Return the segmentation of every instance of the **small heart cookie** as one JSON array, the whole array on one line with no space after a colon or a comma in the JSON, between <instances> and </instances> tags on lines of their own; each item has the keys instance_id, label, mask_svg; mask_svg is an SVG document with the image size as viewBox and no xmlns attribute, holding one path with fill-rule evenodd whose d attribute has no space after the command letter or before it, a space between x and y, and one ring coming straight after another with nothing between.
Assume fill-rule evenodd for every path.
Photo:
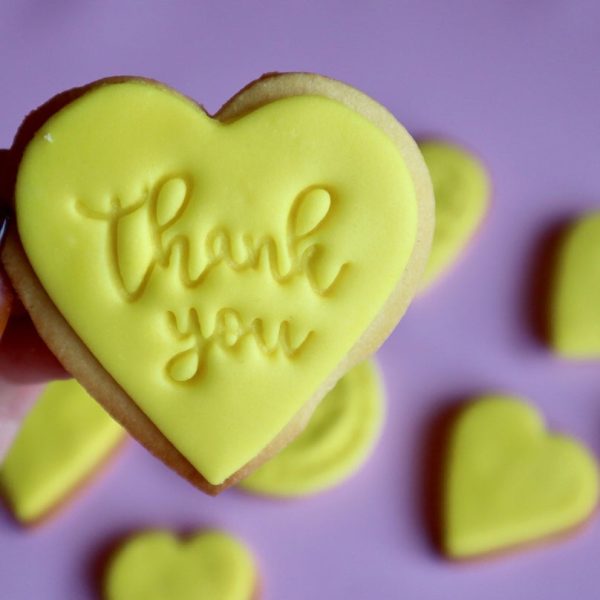
<instances>
[{"instance_id":1,"label":"small heart cookie","mask_svg":"<svg viewBox=\"0 0 600 600\"><path fill-rule=\"evenodd\" d=\"M258 580L252 556L242 544L227 534L218 531L201 533L185 541L181 541L168 532L156 531L142 534L132 538L118 551L109 564L104 587L106 600L251 600L257 599Z\"/></svg>"},{"instance_id":2,"label":"small heart cookie","mask_svg":"<svg viewBox=\"0 0 600 600\"><path fill-rule=\"evenodd\" d=\"M160 458L205 491L216 493L240 479L299 434L320 399L348 369L374 351L388 336L411 300L426 262L433 225L433 198L429 176L415 142L384 108L352 88L312 74L269 75L245 88L212 118L195 103L158 83L129 78L102 81L54 99L50 116L35 115L26 122L11 151L16 164L14 194L16 219L2 252L5 268L43 338L65 366L128 430Z\"/></svg>"},{"instance_id":3,"label":"small heart cookie","mask_svg":"<svg viewBox=\"0 0 600 600\"><path fill-rule=\"evenodd\" d=\"M0 467L0 487L16 517L24 523L36 522L46 516L78 488L116 448L125 438L125 432L87 393L75 380L52 382L44 388L36 404L26 417L18 434Z\"/></svg>"},{"instance_id":4,"label":"small heart cookie","mask_svg":"<svg viewBox=\"0 0 600 600\"><path fill-rule=\"evenodd\" d=\"M566 357L576 359L600 359L600 213L592 213L581 218L572 224L566 233L560 248L556 273L554 278L550 314L551 344L557 352Z\"/></svg>"},{"instance_id":5,"label":"small heart cookie","mask_svg":"<svg viewBox=\"0 0 600 600\"><path fill-rule=\"evenodd\" d=\"M383 413L383 396L376 365L373 360L368 360L350 370L323 399L303 432L287 447L260 467L238 485L246 491L275 496L301 496L325 490L343 481L358 469L368 457L381 429Z\"/></svg>"},{"instance_id":6,"label":"small heart cookie","mask_svg":"<svg viewBox=\"0 0 600 600\"><path fill-rule=\"evenodd\" d=\"M423 141L419 145L432 179L434 188L436 221L433 243L421 286L423 290L430 287L448 269L453 265L480 225L489 207L490 183L485 167L474 155L457 145L445 141Z\"/></svg>"},{"instance_id":7,"label":"small heart cookie","mask_svg":"<svg viewBox=\"0 0 600 600\"><path fill-rule=\"evenodd\" d=\"M565 436L547 433L538 412L520 399L502 396L488 396L472 403L459 416L451 436L445 485L444 524L445 551L452 558L464 559L497 552L556 536L580 524L590 517L598 502L598 470L595 460L588 450L575 440Z\"/></svg>"}]
</instances>

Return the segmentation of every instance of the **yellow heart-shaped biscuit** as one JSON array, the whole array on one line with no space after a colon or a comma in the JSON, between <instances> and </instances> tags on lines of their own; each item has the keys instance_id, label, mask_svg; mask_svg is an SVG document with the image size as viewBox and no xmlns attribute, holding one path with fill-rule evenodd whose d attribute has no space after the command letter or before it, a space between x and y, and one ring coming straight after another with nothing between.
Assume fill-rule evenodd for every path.
<instances>
[{"instance_id":1,"label":"yellow heart-shaped biscuit","mask_svg":"<svg viewBox=\"0 0 600 600\"><path fill-rule=\"evenodd\" d=\"M432 193L426 169L414 142L383 108L353 89L314 75L286 75L261 80L243 91L212 119L190 100L159 84L133 79L100 83L83 90L38 128L24 148L16 179L15 201L18 232L25 255L12 234L2 255L6 268L43 337L67 367L143 443L199 486L214 492L231 483L298 433L318 402L346 370L375 349L390 332L410 301L425 263L432 229Z\"/></svg>"},{"instance_id":2,"label":"yellow heart-shaped biscuit","mask_svg":"<svg viewBox=\"0 0 600 600\"><path fill-rule=\"evenodd\" d=\"M432 246L422 284L422 289L426 289L441 277L443 273L453 265L480 225L489 207L490 183L485 167L476 157L458 145L447 142L430 140L419 144L422 153L431 176L434 187L436 222Z\"/></svg>"},{"instance_id":3,"label":"yellow heart-shaped biscuit","mask_svg":"<svg viewBox=\"0 0 600 600\"><path fill-rule=\"evenodd\" d=\"M492 553L555 536L579 524L589 517L598 502L598 469L594 458L580 443L569 437L547 433L538 412L520 399L502 396L488 396L472 403L459 416L451 436L447 468L444 513L445 550L450 557L465 558Z\"/></svg>"},{"instance_id":4,"label":"yellow heart-shaped biscuit","mask_svg":"<svg viewBox=\"0 0 600 600\"><path fill-rule=\"evenodd\" d=\"M576 359L596 359L600 357L600 213L593 213L576 220L566 232L559 251L557 268L553 284L550 315L551 342L557 352L566 357Z\"/></svg>"},{"instance_id":5,"label":"yellow heart-shaped biscuit","mask_svg":"<svg viewBox=\"0 0 600 600\"><path fill-rule=\"evenodd\" d=\"M52 382L45 387L35 405L25 419L20 430L0 468L0 486L16 517L26 523L37 521L46 515L78 488L125 438L125 432L87 393L75 380Z\"/></svg>"},{"instance_id":6,"label":"yellow heart-shaped biscuit","mask_svg":"<svg viewBox=\"0 0 600 600\"><path fill-rule=\"evenodd\" d=\"M303 432L287 447L241 482L240 487L247 491L263 494L286 497L306 495L327 489L343 481L360 467L367 458L380 432L383 414L383 397L376 366L373 360L368 360L350 370L323 399Z\"/></svg>"},{"instance_id":7,"label":"yellow heart-shaped biscuit","mask_svg":"<svg viewBox=\"0 0 600 600\"><path fill-rule=\"evenodd\" d=\"M186 541L180 541L169 532L157 531L141 534L131 539L118 551L109 564L104 587L106 600L255 600L258 582L252 557L248 550L239 542L225 533L214 531L199 534Z\"/></svg>"}]
</instances>

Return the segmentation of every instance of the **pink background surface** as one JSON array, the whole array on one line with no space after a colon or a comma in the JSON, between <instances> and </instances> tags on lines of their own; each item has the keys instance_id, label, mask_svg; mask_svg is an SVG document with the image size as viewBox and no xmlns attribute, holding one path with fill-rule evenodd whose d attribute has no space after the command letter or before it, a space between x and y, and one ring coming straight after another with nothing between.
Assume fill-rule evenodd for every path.
<instances>
[{"instance_id":1,"label":"pink background surface","mask_svg":"<svg viewBox=\"0 0 600 600\"><path fill-rule=\"evenodd\" d=\"M577 214L600 206L600 4L593 2L546 1L478 2L300 2L220 3L136 1L80 2L73 0L3 1L0 5L0 146L8 146L23 115L58 91L112 74L135 74L161 79L214 110L240 87L267 70L303 70L321 72L352 83L384 103L415 134L437 134L464 142L489 164L495 188L493 207L475 243L451 275L416 302L379 354L388 390L388 416L382 440L368 466L349 482L332 491L308 500L278 502L249 497L233 490L216 499L204 497L131 442L118 460L64 513L41 528L26 532L0 511L0 597L7 600L95 598L98 567L108 548L124 535L139 528L162 526L185 532L202 526L223 527L244 539L259 558L266 599L304 600L308 598L349 599L532 599L597 598L600 581L600 521L595 521L580 535L556 545L494 561L459 566L446 562L433 551L422 517L424 446L431 424L447 405L480 391L505 390L527 396L543 410L551 426L580 437L600 454L600 370L596 364L566 364L553 357L534 335L529 307L540 247L556 225Z\"/></svg>"}]
</instances>

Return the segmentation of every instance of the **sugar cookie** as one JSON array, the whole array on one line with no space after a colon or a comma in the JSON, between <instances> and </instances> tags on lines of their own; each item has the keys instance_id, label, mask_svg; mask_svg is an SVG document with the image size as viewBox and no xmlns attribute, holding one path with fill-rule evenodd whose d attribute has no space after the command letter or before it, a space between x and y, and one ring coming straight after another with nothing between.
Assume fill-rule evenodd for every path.
<instances>
[{"instance_id":1,"label":"sugar cookie","mask_svg":"<svg viewBox=\"0 0 600 600\"><path fill-rule=\"evenodd\" d=\"M444 528L445 550L451 558L463 559L502 551L553 537L575 527L590 517L598 502L598 467L590 452L577 441L570 437L548 433L537 411L520 399L502 396L487 396L469 405L459 416L451 437L448 460L444 509Z\"/></svg>"},{"instance_id":2,"label":"sugar cookie","mask_svg":"<svg viewBox=\"0 0 600 600\"><path fill-rule=\"evenodd\" d=\"M108 566L104 587L106 600L257 600L258 581L253 559L249 551L239 542L228 534L216 531L201 533L185 541L180 541L168 531L153 531L135 536L119 549Z\"/></svg>"},{"instance_id":3,"label":"sugar cookie","mask_svg":"<svg viewBox=\"0 0 600 600\"><path fill-rule=\"evenodd\" d=\"M566 357L576 359L600 359L600 213L591 213L574 222L566 233L559 251L557 268L553 283L550 313L551 342L556 352Z\"/></svg>"},{"instance_id":4,"label":"sugar cookie","mask_svg":"<svg viewBox=\"0 0 600 600\"><path fill-rule=\"evenodd\" d=\"M446 270L451 267L477 230L489 207L490 183L485 167L476 157L458 145L447 142L430 140L421 142L419 146L430 173L434 188L436 223L431 251L422 282L422 289L429 288Z\"/></svg>"},{"instance_id":5,"label":"sugar cookie","mask_svg":"<svg viewBox=\"0 0 600 600\"><path fill-rule=\"evenodd\" d=\"M38 400L25 419L19 432L0 467L0 486L16 517L24 523L39 521L76 490L125 438L125 432L85 391L75 380L55 381L45 387Z\"/></svg>"},{"instance_id":6,"label":"sugar cookie","mask_svg":"<svg viewBox=\"0 0 600 600\"><path fill-rule=\"evenodd\" d=\"M14 195L16 217L1 255L11 280L44 340L70 372L145 446L201 489L214 494L239 480L298 435L323 396L348 369L373 352L390 333L412 298L427 258L433 226L433 197L428 173L414 141L383 107L351 87L313 74L283 74L264 77L243 89L212 118L193 102L156 82L129 78L100 81L57 98L24 123L11 152L16 166Z\"/></svg>"},{"instance_id":7,"label":"sugar cookie","mask_svg":"<svg viewBox=\"0 0 600 600\"><path fill-rule=\"evenodd\" d=\"M336 485L354 473L367 458L380 432L383 413L383 397L376 366L373 360L368 360L350 370L323 399L303 432L287 447L260 467L238 485L247 491L276 496L300 496L318 492Z\"/></svg>"}]
</instances>

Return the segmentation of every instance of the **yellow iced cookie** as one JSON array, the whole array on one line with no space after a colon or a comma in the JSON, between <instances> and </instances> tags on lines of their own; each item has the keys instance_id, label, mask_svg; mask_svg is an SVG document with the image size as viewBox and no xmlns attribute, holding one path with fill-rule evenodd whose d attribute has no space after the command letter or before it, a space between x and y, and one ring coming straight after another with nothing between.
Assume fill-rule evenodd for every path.
<instances>
[{"instance_id":1,"label":"yellow iced cookie","mask_svg":"<svg viewBox=\"0 0 600 600\"><path fill-rule=\"evenodd\" d=\"M376 365L369 359L347 373L325 397L302 433L286 448L240 483L240 487L248 491L277 496L294 496L310 494L334 486L355 472L367 458L380 431L383 411L383 398Z\"/></svg>"},{"instance_id":2,"label":"yellow iced cookie","mask_svg":"<svg viewBox=\"0 0 600 600\"><path fill-rule=\"evenodd\" d=\"M252 556L243 545L231 536L217 531L201 533L188 540L181 541L168 532L156 531L141 534L134 537L118 550L108 567L104 588L106 600L257 600L258 579Z\"/></svg>"},{"instance_id":3,"label":"yellow iced cookie","mask_svg":"<svg viewBox=\"0 0 600 600\"><path fill-rule=\"evenodd\" d=\"M422 289L429 287L447 269L454 263L463 249L475 233L488 209L490 192L490 182L485 168L477 158L458 145L440 141L425 141L419 145L431 176L434 188L436 222L432 247L422 284Z\"/></svg>"},{"instance_id":4,"label":"yellow iced cookie","mask_svg":"<svg viewBox=\"0 0 600 600\"><path fill-rule=\"evenodd\" d=\"M577 359L600 359L600 213L592 213L576 221L567 231L560 250L554 284L550 316L551 342L556 352L567 357Z\"/></svg>"},{"instance_id":5,"label":"yellow iced cookie","mask_svg":"<svg viewBox=\"0 0 600 600\"><path fill-rule=\"evenodd\" d=\"M0 469L0 486L17 518L24 522L38 521L83 483L124 438L125 432L87 393L75 380L51 382L44 389L36 404L27 416Z\"/></svg>"},{"instance_id":6,"label":"yellow iced cookie","mask_svg":"<svg viewBox=\"0 0 600 600\"><path fill-rule=\"evenodd\" d=\"M4 264L42 336L72 373L151 450L203 489L214 492L231 483L257 455L267 456L289 441L299 430L318 401L348 368L374 351L390 333L412 297L426 259L432 227L432 194L426 169L415 143L380 105L348 87L313 75L276 75L249 86L213 119L188 99L159 84L133 79L95 83L47 120L26 144L17 175L15 200L18 234L28 262L11 235L3 252Z\"/></svg>"},{"instance_id":7,"label":"yellow iced cookie","mask_svg":"<svg viewBox=\"0 0 600 600\"><path fill-rule=\"evenodd\" d=\"M598 499L598 470L595 460L588 450L572 438L547 432L537 411L520 399L502 396L489 396L472 403L459 416L451 437L447 468L444 510L445 550L450 557L461 559L497 552L555 536L585 521L596 507Z\"/></svg>"}]
</instances>

